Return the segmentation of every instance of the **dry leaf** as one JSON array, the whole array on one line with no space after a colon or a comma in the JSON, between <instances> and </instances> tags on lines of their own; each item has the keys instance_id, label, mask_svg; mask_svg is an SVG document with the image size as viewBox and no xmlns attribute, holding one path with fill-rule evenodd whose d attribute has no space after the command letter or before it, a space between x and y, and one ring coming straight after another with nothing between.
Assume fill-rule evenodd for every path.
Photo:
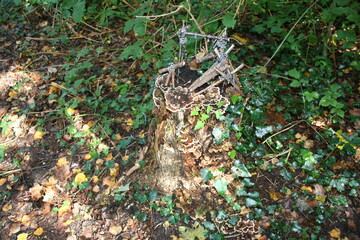
<instances>
[{"instance_id":1,"label":"dry leaf","mask_svg":"<svg viewBox=\"0 0 360 240\"><path fill-rule=\"evenodd\" d=\"M113 158L113 157L112 153L109 153L105 158L105 160L112 160Z\"/></svg>"},{"instance_id":2,"label":"dry leaf","mask_svg":"<svg viewBox=\"0 0 360 240\"><path fill-rule=\"evenodd\" d=\"M69 206L63 206L59 208L58 212L58 216L60 217L64 215L64 213L69 212L67 211L71 211L71 207Z\"/></svg>"},{"instance_id":3,"label":"dry leaf","mask_svg":"<svg viewBox=\"0 0 360 240\"><path fill-rule=\"evenodd\" d=\"M71 224L74 220L70 219L62 223L63 226L67 226Z\"/></svg>"},{"instance_id":4,"label":"dry leaf","mask_svg":"<svg viewBox=\"0 0 360 240\"><path fill-rule=\"evenodd\" d=\"M35 138L33 139L40 139L44 136L44 132L42 131L37 130L33 137Z\"/></svg>"},{"instance_id":5,"label":"dry leaf","mask_svg":"<svg viewBox=\"0 0 360 240\"><path fill-rule=\"evenodd\" d=\"M42 227L40 227L36 229L33 234L37 236L41 236L42 235L44 231Z\"/></svg>"},{"instance_id":6,"label":"dry leaf","mask_svg":"<svg viewBox=\"0 0 360 240\"><path fill-rule=\"evenodd\" d=\"M54 94L55 94L59 95L60 91L60 90L61 89L56 86L51 85L48 92L49 95Z\"/></svg>"},{"instance_id":7,"label":"dry leaf","mask_svg":"<svg viewBox=\"0 0 360 240\"><path fill-rule=\"evenodd\" d=\"M360 109L359 108L355 108L350 110L349 109L349 114L355 116L360 116Z\"/></svg>"},{"instance_id":8,"label":"dry leaf","mask_svg":"<svg viewBox=\"0 0 360 240\"><path fill-rule=\"evenodd\" d=\"M307 191L311 193L313 191L311 187L303 186L301 188L302 191Z\"/></svg>"},{"instance_id":9,"label":"dry leaf","mask_svg":"<svg viewBox=\"0 0 360 240\"><path fill-rule=\"evenodd\" d=\"M323 202L325 202L326 198L326 197L318 195L314 198L317 200Z\"/></svg>"},{"instance_id":10,"label":"dry leaf","mask_svg":"<svg viewBox=\"0 0 360 240\"><path fill-rule=\"evenodd\" d=\"M247 208L244 206L243 206L240 211L240 214L244 216L253 211L250 210L252 209Z\"/></svg>"},{"instance_id":11,"label":"dry leaf","mask_svg":"<svg viewBox=\"0 0 360 240\"><path fill-rule=\"evenodd\" d=\"M97 185L95 185L92 189L92 191L98 193L100 191L100 187Z\"/></svg>"},{"instance_id":12,"label":"dry leaf","mask_svg":"<svg viewBox=\"0 0 360 240\"><path fill-rule=\"evenodd\" d=\"M98 151L101 152L105 150L108 150L109 148L110 147L105 144L101 143L98 145Z\"/></svg>"},{"instance_id":13,"label":"dry leaf","mask_svg":"<svg viewBox=\"0 0 360 240\"><path fill-rule=\"evenodd\" d=\"M68 115L74 115L77 111L71 108L67 108L66 111Z\"/></svg>"},{"instance_id":14,"label":"dry leaf","mask_svg":"<svg viewBox=\"0 0 360 240\"><path fill-rule=\"evenodd\" d=\"M283 198L282 194L278 192L273 192L275 193L270 193L270 195L271 199L275 201L279 200Z\"/></svg>"},{"instance_id":15,"label":"dry leaf","mask_svg":"<svg viewBox=\"0 0 360 240\"><path fill-rule=\"evenodd\" d=\"M331 237L336 238L340 238L341 233L340 229L336 228L335 228L333 229L329 232L329 233Z\"/></svg>"},{"instance_id":16,"label":"dry leaf","mask_svg":"<svg viewBox=\"0 0 360 240\"><path fill-rule=\"evenodd\" d=\"M66 157L61 157L63 158L59 158L57 164L57 166L62 167L60 166L64 166L68 164Z\"/></svg>"},{"instance_id":17,"label":"dry leaf","mask_svg":"<svg viewBox=\"0 0 360 240\"><path fill-rule=\"evenodd\" d=\"M7 181L6 178L0 178L0 186L1 186Z\"/></svg>"},{"instance_id":18,"label":"dry leaf","mask_svg":"<svg viewBox=\"0 0 360 240\"><path fill-rule=\"evenodd\" d=\"M96 165L102 165L104 162L104 160L102 159L97 159L96 161Z\"/></svg>"},{"instance_id":19,"label":"dry leaf","mask_svg":"<svg viewBox=\"0 0 360 240\"><path fill-rule=\"evenodd\" d=\"M93 176L92 181L92 182L96 184L97 183L99 179L98 176Z\"/></svg>"},{"instance_id":20,"label":"dry leaf","mask_svg":"<svg viewBox=\"0 0 360 240\"><path fill-rule=\"evenodd\" d=\"M119 174L120 168L119 164L117 162L114 167L108 170L110 170L110 175L111 177L115 177Z\"/></svg>"},{"instance_id":21,"label":"dry leaf","mask_svg":"<svg viewBox=\"0 0 360 240\"><path fill-rule=\"evenodd\" d=\"M9 226L9 234L12 235L18 233L21 229L21 224L19 223L10 223Z\"/></svg>"},{"instance_id":22,"label":"dry leaf","mask_svg":"<svg viewBox=\"0 0 360 240\"><path fill-rule=\"evenodd\" d=\"M21 219L21 223L26 226L30 226L31 220L29 215L23 215Z\"/></svg>"},{"instance_id":23,"label":"dry leaf","mask_svg":"<svg viewBox=\"0 0 360 240\"><path fill-rule=\"evenodd\" d=\"M322 185L318 184L314 184L313 188L314 186L314 189L313 194L322 196L326 196L325 195L326 190L325 189Z\"/></svg>"},{"instance_id":24,"label":"dry leaf","mask_svg":"<svg viewBox=\"0 0 360 240\"><path fill-rule=\"evenodd\" d=\"M304 148L309 149L313 147L314 145L314 141L312 140L306 140L304 143Z\"/></svg>"},{"instance_id":25,"label":"dry leaf","mask_svg":"<svg viewBox=\"0 0 360 240\"><path fill-rule=\"evenodd\" d=\"M122 227L119 225L114 225L109 228L109 232L113 235L117 235L121 233L122 231Z\"/></svg>"},{"instance_id":26,"label":"dry leaf","mask_svg":"<svg viewBox=\"0 0 360 240\"><path fill-rule=\"evenodd\" d=\"M2 208L3 211L6 212L12 209L12 206L10 202L9 202L5 204Z\"/></svg>"},{"instance_id":27,"label":"dry leaf","mask_svg":"<svg viewBox=\"0 0 360 240\"><path fill-rule=\"evenodd\" d=\"M45 190L45 194L43 198L43 201L46 202L51 202L53 201L56 194L56 193L52 187L50 186L48 186Z\"/></svg>"},{"instance_id":28,"label":"dry leaf","mask_svg":"<svg viewBox=\"0 0 360 240\"><path fill-rule=\"evenodd\" d=\"M245 44L249 41L247 38L244 38L239 35L240 34L235 33L230 36L238 40L240 43Z\"/></svg>"},{"instance_id":29,"label":"dry leaf","mask_svg":"<svg viewBox=\"0 0 360 240\"><path fill-rule=\"evenodd\" d=\"M122 138L120 134L115 134L115 140L121 140Z\"/></svg>"},{"instance_id":30,"label":"dry leaf","mask_svg":"<svg viewBox=\"0 0 360 240\"><path fill-rule=\"evenodd\" d=\"M107 186L111 187L115 185L115 180L109 176L108 176L104 178L103 181L103 185L107 185Z\"/></svg>"},{"instance_id":31,"label":"dry leaf","mask_svg":"<svg viewBox=\"0 0 360 240\"><path fill-rule=\"evenodd\" d=\"M76 184L80 185L81 184L85 181L88 181L87 176L86 178L85 174L80 172L81 173L79 173L75 176L75 180L74 180Z\"/></svg>"},{"instance_id":32,"label":"dry leaf","mask_svg":"<svg viewBox=\"0 0 360 240\"><path fill-rule=\"evenodd\" d=\"M22 233L17 236L17 240L27 240L28 234L29 233Z\"/></svg>"},{"instance_id":33,"label":"dry leaf","mask_svg":"<svg viewBox=\"0 0 360 240\"><path fill-rule=\"evenodd\" d=\"M33 187L29 189L29 191L31 195L32 200L36 201L37 200L41 198L42 196L42 191L43 187L37 183L36 184L35 182Z\"/></svg>"}]
</instances>

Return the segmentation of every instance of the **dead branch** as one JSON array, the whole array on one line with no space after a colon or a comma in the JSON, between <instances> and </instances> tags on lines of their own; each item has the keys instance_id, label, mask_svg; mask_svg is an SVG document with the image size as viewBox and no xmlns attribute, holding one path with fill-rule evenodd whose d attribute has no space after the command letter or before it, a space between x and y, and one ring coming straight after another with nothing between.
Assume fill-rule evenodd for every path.
<instances>
[{"instance_id":1,"label":"dead branch","mask_svg":"<svg viewBox=\"0 0 360 240\"><path fill-rule=\"evenodd\" d=\"M192 91L200 87L212 79L219 75L215 68L219 70L220 71L225 71L229 66L228 61L226 60L219 63L219 62L214 63L205 73L191 84L189 88Z\"/></svg>"},{"instance_id":2,"label":"dead branch","mask_svg":"<svg viewBox=\"0 0 360 240\"><path fill-rule=\"evenodd\" d=\"M171 69L177 69L182 67L185 66L185 61L183 61L178 63L168 66L170 67L163 68L158 71L160 75L161 74L166 72L170 72Z\"/></svg>"}]
</instances>

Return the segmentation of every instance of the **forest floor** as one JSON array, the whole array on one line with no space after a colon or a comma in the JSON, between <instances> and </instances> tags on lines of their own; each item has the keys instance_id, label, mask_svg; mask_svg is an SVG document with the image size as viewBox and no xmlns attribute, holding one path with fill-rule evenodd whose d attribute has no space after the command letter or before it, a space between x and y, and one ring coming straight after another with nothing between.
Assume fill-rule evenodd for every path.
<instances>
[{"instance_id":1,"label":"forest floor","mask_svg":"<svg viewBox=\"0 0 360 240\"><path fill-rule=\"evenodd\" d=\"M123 36L123 29L98 27L84 25L80 33L68 26L72 37L60 36L49 37L47 31L52 23L35 17L27 22L13 22L0 25L0 146L0 189L1 193L0 228L0 239L188 239L206 239L204 232L215 232L219 225L210 223L212 209L228 208L227 201L210 189L212 206L206 204L207 198L193 205L186 194L167 197L156 191L133 183L119 186L118 180L131 168L136 160L136 153L142 149L148 139L148 126L151 120L142 113L151 111L151 88L155 72L149 75L140 69L141 62L116 59L134 36ZM318 183L305 184L295 179L305 176L303 171L294 170L295 180L286 172L276 169L269 171L259 168L253 168L249 179L255 183L252 193L256 192L254 199L261 198L261 208L268 210L258 221L263 230L258 239L267 239L278 231L279 239L288 239L301 236L308 240L312 234L328 239L360 239L360 201L358 195L351 196L349 187L341 194L347 197L345 201L332 190ZM297 133L297 137L286 141L301 142L313 146L312 136L318 134L305 122L287 123L282 115L269 108L266 114L269 118L268 123L289 126ZM341 179L336 173L346 168L350 175L344 181L335 183L348 186L351 180L358 194L358 188L351 174L360 174L358 154L354 156L338 155L336 161L331 167L335 179ZM239 208L242 216L255 211L256 203L249 202ZM226 239L238 239L240 234L233 233L225 235ZM359 116L359 110L354 108L352 115ZM336 196L329 206L328 200L329 196ZM309 228L304 233L298 223ZM210 235L212 239L222 239L217 235ZM318 124L327 124L319 119ZM358 97L349 95L349 99Z\"/></svg>"}]
</instances>

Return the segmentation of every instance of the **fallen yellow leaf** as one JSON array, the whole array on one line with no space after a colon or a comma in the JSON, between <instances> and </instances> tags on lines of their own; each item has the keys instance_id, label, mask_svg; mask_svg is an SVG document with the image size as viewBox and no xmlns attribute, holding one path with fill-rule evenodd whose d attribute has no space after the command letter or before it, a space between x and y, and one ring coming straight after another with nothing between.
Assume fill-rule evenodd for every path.
<instances>
[{"instance_id":1,"label":"fallen yellow leaf","mask_svg":"<svg viewBox=\"0 0 360 240\"><path fill-rule=\"evenodd\" d=\"M66 111L68 115L72 115L77 111L71 108L67 108Z\"/></svg>"},{"instance_id":2,"label":"fallen yellow leaf","mask_svg":"<svg viewBox=\"0 0 360 240\"><path fill-rule=\"evenodd\" d=\"M9 95L10 98L12 98L17 95L17 92L13 90L11 90L8 95Z\"/></svg>"},{"instance_id":3,"label":"fallen yellow leaf","mask_svg":"<svg viewBox=\"0 0 360 240\"><path fill-rule=\"evenodd\" d=\"M67 226L71 224L74 220L70 219L65 222L61 224L64 226Z\"/></svg>"},{"instance_id":4,"label":"fallen yellow leaf","mask_svg":"<svg viewBox=\"0 0 360 240\"><path fill-rule=\"evenodd\" d=\"M31 222L31 220L29 215L23 215L21 221L22 224L26 226L29 226Z\"/></svg>"},{"instance_id":5,"label":"fallen yellow leaf","mask_svg":"<svg viewBox=\"0 0 360 240\"><path fill-rule=\"evenodd\" d=\"M64 166L68 164L66 157L61 157L63 158L59 158L57 164L57 166L62 167L60 166Z\"/></svg>"},{"instance_id":6,"label":"fallen yellow leaf","mask_svg":"<svg viewBox=\"0 0 360 240\"><path fill-rule=\"evenodd\" d=\"M121 140L121 138L122 138L120 134L115 134L115 140Z\"/></svg>"},{"instance_id":7,"label":"fallen yellow leaf","mask_svg":"<svg viewBox=\"0 0 360 240\"><path fill-rule=\"evenodd\" d=\"M85 154L84 157L85 160L87 160L91 159L91 154Z\"/></svg>"},{"instance_id":8,"label":"fallen yellow leaf","mask_svg":"<svg viewBox=\"0 0 360 240\"><path fill-rule=\"evenodd\" d=\"M65 213L71 210L71 207L69 206L63 206L59 208L58 212L58 216L60 217L64 215L64 213Z\"/></svg>"},{"instance_id":9,"label":"fallen yellow leaf","mask_svg":"<svg viewBox=\"0 0 360 240\"><path fill-rule=\"evenodd\" d=\"M111 153L107 154L107 156L105 158L105 160L112 160L113 158L113 157L112 153Z\"/></svg>"},{"instance_id":10,"label":"fallen yellow leaf","mask_svg":"<svg viewBox=\"0 0 360 240\"><path fill-rule=\"evenodd\" d=\"M326 197L319 195L318 195L314 198L317 200L323 202L325 202L326 198Z\"/></svg>"},{"instance_id":11,"label":"fallen yellow leaf","mask_svg":"<svg viewBox=\"0 0 360 240\"><path fill-rule=\"evenodd\" d=\"M10 202L9 202L5 204L2 208L3 211L6 212L12 209L12 206Z\"/></svg>"},{"instance_id":12,"label":"fallen yellow leaf","mask_svg":"<svg viewBox=\"0 0 360 240\"><path fill-rule=\"evenodd\" d=\"M283 198L282 194L278 192L273 192L275 193L270 193L270 195L271 199L275 201L279 200Z\"/></svg>"},{"instance_id":13,"label":"fallen yellow leaf","mask_svg":"<svg viewBox=\"0 0 360 240\"><path fill-rule=\"evenodd\" d=\"M37 236L38 236L42 235L44 231L42 227L40 227L36 229L33 234Z\"/></svg>"},{"instance_id":14,"label":"fallen yellow leaf","mask_svg":"<svg viewBox=\"0 0 360 240\"><path fill-rule=\"evenodd\" d=\"M40 131L38 129L34 135L34 139L41 139L43 137L44 133L43 131Z\"/></svg>"},{"instance_id":15,"label":"fallen yellow leaf","mask_svg":"<svg viewBox=\"0 0 360 240\"><path fill-rule=\"evenodd\" d=\"M311 193L313 191L311 187L303 186L301 188L302 191L307 191Z\"/></svg>"},{"instance_id":16,"label":"fallen yellow leaf","mask_svg":"<svg viewBox=\"0 0 360 240\"><path fill-rule=\"evenodd\" d=\"M87 176L86 178L85 174L80 172L81 173L79 173L75 176L75 180L74 180L76 184L80 185L81 184L85 181L88 181Z\"/></svg>"},{"instance_id":17,"label":"fallen yellow leaf","mask_svg":"<svg viewBox=\"0 0 360 240\"><path fill-rule=\"evenodd\" d=\"M0 181L0 186L1 186L7 181L6 178L1 178Z\"/></svg>"},{"instance_id":18,"label":"fallen yellow leaf","mask_svg":"<svg viewBox=\"0 0 360 240\"><path fill-rule=\"evenodd\" d=\"M29 233L22 233L17 236L17 240L27 240L28 234Z\"/></svg>"},{"instance_id":19,"label":"fallen yellow leaf","mask_svg":"<svg viewBox=\"0 0 360 240\"><path fill-rule=\"evenodd\" d=\"M235 33L230 36L232 37L239 41L240 43L245 44L249 41L247 38L244 38L239 35L240 34Z\"/></svg>"},{"instance_id":20,"label":"fallen yellow leaf","mask_svg":"<svg viewBox=\"0 0 360 240\"><path fill-rule=\"evenodd\" d=\"M114 225L109 228L109 232L113 235L117 235L121 233L122 231L122 227L119 225Z\"/></svg>"},{"instance_id":21,"label":"fallen yellow leaf","mask_svg":"<svg viewBox=\"0 0 360 240\"><path fill-rule=\"evenodd\" d=\"M42 192L43 186L39 185L41 184L36 183L35 182L33 187L29 189L29 191L31 195L31 199L35 201L41 198L42 196Z\"/></svg>"},{"instance_id":22,"label":"fallen yellow leaf","mask_svg":"<svg viewBox=\"0 0 360 240\"><path fill-rule=\"evenodd\" d=\"M97 185L95 185L92 190L92 191L97 193L98 192L100 191L100 187Z\"/></svg>"},{"instance_id":23,"label":"fallen yellow leaf","mask_svg":"<svg viewBox=\"0 0 360 240\"><path fill-rule=\"evenodd\" d=\"M336 238L340 238L341 232L338 228L333 228L335 229L332 229L329 233L331 237Z\"/></svg>"},{"instance_id":24,"label":"fallen yellow leaf","mask_svg":"<svg viewBox=\"0 0 360 240\"><path fill-rule=\"evenodd\" d=\"M99 179L98 176L93 176L92 181L92 182L96 184L97 183Z\"/></svg>"}]
</instances>

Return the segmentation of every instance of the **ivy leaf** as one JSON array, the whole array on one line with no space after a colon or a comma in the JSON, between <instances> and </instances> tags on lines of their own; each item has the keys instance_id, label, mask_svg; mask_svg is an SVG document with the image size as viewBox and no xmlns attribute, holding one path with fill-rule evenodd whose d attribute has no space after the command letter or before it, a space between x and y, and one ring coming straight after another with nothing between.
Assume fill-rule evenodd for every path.
<instances>
[{"instance_id":1,"label":"ivy leaf","mask_svg":"<svg viewBox=\"0 0 360 240\"><path fill-rule=\"evenodd\" d=\"M292 174L290 174L292 173L284 169L282 170L280 170L280 175L283 176L284 179L288 181L292 181L293 182L295 180Z\"/></svg>"},{"instance_id":2,"label":"ivy leaf","mask_svg":"<svg viewBox=\"0 0 360 240\"><path fill-rule=\"evenodd\" d=\"M216 127L215 127L212 132L213 136L214 136L215 142L217 145L221 143L223 139L222 136L223 131L220 128Z\"/></svg>"},{"instance_id":3,"label":"ivy leaf","mask_svg":"<svg viewBox=\"0 0 360 240\"><path fill-rule=\"evenodd\" d=\"M216 229L216 228L214 224L208 221L205 221L203 224L203 225L205 228L210 230L211 231L217 230Z\"/></svg>"},{"instance_id":4,"label":"ivy leaf","mask_svg":"<svg viewBox=\"0 0 360 240\"><path fill-rule=\"evenodd\" d=\"M203 121L199 120L198 120L194 128L195 131L204 127L205 125L205 123Z\"/></svg>"},{"instance_id":5,"label":"ivy leaf","mask_svg":"<svg viewBox=\"0 0 360 240\"><path fill-rule=\"evenodd\" d=\"M135 59L140 58L142 56L143 56L142 42L139 41L135 43L134 44L127 47L124 50L120 55L120 60L122 60L130 58L131 56Z\"/></svg>"},{"instance_id":6,"label":"ivy leaf","mask_svg":"<svg viewBox=\"0 0 360 240\"><path fill-rule=\"evenodd\" d=\"M202 121L206 121L210 116L207 114L202 113L200 119Z\"/></svg>"},{"instance_id":7,"label":"ivy leaf","mask_svg":"<svg viewBox=\"0 0 360 240\"><path fill-rule=\"evenodd\" d=\"M339 192L343 192L345 189L347 182L348 184L348 179L346 178L340 178L338 179L333 179L330 181L330 185L331 187L335 187Z\"/></svg>"},{"instance_id":8,"label":"ivy leaf","mask_svg":"<svg viewBox=\"0 0 360 240\"><path fill-rule=\"evenodd\" d=\"M147 213L140 211L136 211L134 214L136 217L138 221L143 222L147 219Z\"/></svg>"},{"instance_id":9,"label":"ivy leaf","mask_svg":"<svg viewBox=\"0 0 360 240\"><path fill-rule=\"evenodd\" d=\"M126 148L132 141L132 139L130 138L123 138L125 139L121 139L119 142L119 145L117 145L117 150L119 150L126 149Z\"/></svg>"},{"instance_id":10,"label":"ivy leaf","mask_svg":"<svg viewBox=\"0 0 360 240\"><path fill-rule=\"evenodd\" d=\"M317 98L319 98L319 96L317 92L315 91L310 93L309 91L305 91L303 94L307 101L310 102L314 99Z\"/></svg>"},{"instance_id":11,"label":"ivy leaf","mask_svg":"<svg viewBox=\"0 0 360 240\"><path fill-rule=\"evenodd\" d=\"M130 181L128 184L120 186L119 188L114 191L116 192L124 192L129 190L129 187L131 183Z\"/></svg>"},{"instance_id":12,"label":"ivy leaf","mask_svg":"<svg viewBox=\"0 0 360 240\"><path fill-rule=\"evenodd\" d=\"M233 15L229 13L230 14L225 15L222 20L223 25L228 28L233 28L235 25L236 24L236 20L234 19Z\"/></svg>"},{"instance_id":13,"label":"ivy leaf","mask_svg":"<svg viewBox=\"0 0 360 240\"><path fill-rule=\"evenodd\" d=\"M254 185L253 181L252 183L250 179L251 178L244 178L242 182L242 184L246 187L253 187Z\"/></svg>"},{"instance_id":14,"label":"ivy leaf","mask_svg":"<svg viewBox=\"0 0 360 240\"><path fill-rule=\"evenodd\" d=\"M251 175L247 169L245 165L238 160L236 161L235 161L234 165L231 169L232 172L238 177L251 177Z\"/></svg>"},{"instance_id":15,"label":"ivy leaf","mask_svg":"<svg viewBox=\"0 0 360 240\"><path fill-rule=\"evenodd\" d=\"M255 135L257 138L261 138L267 134L272 132L273 131L272 126L266 126L264 127L256 127Z\"/></svg>"},{"instance_id":16,"label":"ivy leaf","mask_svg":"<svg viewBox=\"0 0 360 240\"><path fill-rule=\"evenodd\" d=\"M158 192L155 190L151 190L148 195L149 195L148 198L149 201L152 202L150 201L155 201L158 197Z\"/></svg>"},{"instance_id":17,"label":"ivy leaf","mask_svg":"<svg viewBox=\"0 0 360 240\"><path fill-rule=\"evenodd\" d=\"M180 217L179 213L174 213L176 214L171 215L168 217L168 221L172 224L174 224L174 225L178 223L180 219Z\"/></svg>"},{"instance_id":18,"label":"ivy leaf","mask_svg":"<svg viewBox=\"0 0 360 240\"><path fill-rule=\"evenodd\" d=\"M200 170L201 176L204 182L206 182L214 177L211 171L210 171L207 169L203 168Z\"/></svg>"},{"instance_id":19,"label":"ivy leaf","mask_svg":"<svg viewBox=\"0 0 360 240\"><path fill-rule=\"evenodd\" d=\"M299 79L300 77L300 72L299 72L295 69L293 69L289 71L288 74L290 76L294 78Z\"/></svg>"},{"instance_id":20,"label":"ivy leaf","mask_svg":"<svg viewBox=\"0 0 360 240\"><path fill-rule=\"evenodd\" d=\"M301 82L297 80L293 80L291 84L290 83L290 87L300 87L301 86Z\"/></svg>"},{"instance_id":21,"label":"ivy leaf","mask_svg":"<svg viewBox=\"0 0 360 240\"><path fill-rule=\"evenodd\" d=\"M222 196L224 196L227 190L227 187L228 183L225 179L221 178L223 179L216 179L214 182L214 186L218 193Z\"/></svg>"},{"instance_id":22,"label":"ivy leaf","mask_svg":"<svg viewBox=\"0 0 360 240\"><path fill-rule=\"evenodd\" d=\"M105 165L107 169L113 168L115 165L114 161L110 160L109 160L105 162Z\"/></svg>"},{"instance_id":23,"label":"ivy leaf","mask_svg":"<svg viewBox=\"0 0 360 240\"><path fill-rule=\"evenodd\" d=\"M239 187L236 192L236 195L239 196L248 196L248 194L245 189L244 187Z\"/></svg>"},{"instance_id":24,"label":"ivy leaf","mask_svg":"<svg viewBox=\"0 0 360 240\"><path fill-rule=\"evenodd\" d=\"M231 150L233 151L228 152L228 155L231 159L235 159L237 154L236 150Z\"/></svg>"},{"instance_id":25,"label":"ivy leaf","mask_svg":"<svg viewBox=\"0 0 360 240\"><path fill-rule=\"evenodd\" d=\"M74 21L78 23L79 22L81 22L84 16L85 10L85 1L78 1L74 8L73 14L72 14Z\"/></svg>"},{"instance_id":26,"label":"ivy leaf","mask_svg":"<svg viewBox=\"0 0 360 240\"><path fill-rule=\"evenodd\" d=\"M246 197L245 202L246 207L253 207L260 206L262 205L259 199L247 198Z\"/></svg>"}]
</instances>

